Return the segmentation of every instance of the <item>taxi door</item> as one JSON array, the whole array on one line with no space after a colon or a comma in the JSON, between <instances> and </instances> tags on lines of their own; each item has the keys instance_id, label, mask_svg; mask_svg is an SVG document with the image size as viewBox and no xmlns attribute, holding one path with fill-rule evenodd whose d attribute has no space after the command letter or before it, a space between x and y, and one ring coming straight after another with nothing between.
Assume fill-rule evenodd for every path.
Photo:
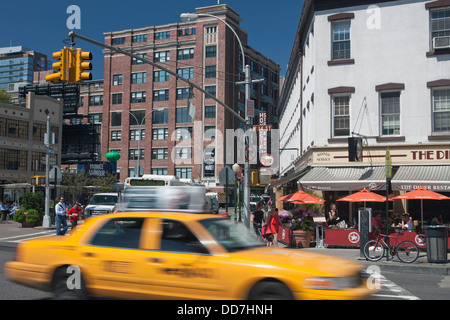
<instances>
[{"instance_id":1,"label":"taxi door","mask_svg":"<svg viewBox=\"0 0 450 320\"><path fill-rule=\"evenodd\" d=\"M221 257L212 255L207 248L184 222L168 219L153 219L155 230L153 240L153 250L146 251L146 260L142 268L143 276L143 283L147 292L160 298L199 299L215 299L225 298L229 293L228 285L221 267Z\"/></svg>"},{"instance_id":2,"label":"taxi door","mask_svg":"<svg viewBox=\"0 0 450 320\"><path fill-rule=\"evenodd\" d=\"M139 265L142 259L140 245L142 232L146 219L142 218L125 217L111 219L101 226L93 235L89 242L83 248L84 261L89 275L88 284L89 289L94 295L124 298L139 298L140 280Z\"/></svg>"}]
</instances>

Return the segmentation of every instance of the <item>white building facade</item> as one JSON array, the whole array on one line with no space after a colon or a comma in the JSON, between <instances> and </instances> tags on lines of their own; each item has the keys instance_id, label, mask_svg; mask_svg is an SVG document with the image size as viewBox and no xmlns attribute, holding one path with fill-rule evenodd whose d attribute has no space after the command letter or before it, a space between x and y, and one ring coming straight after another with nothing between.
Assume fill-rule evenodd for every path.
<instances>
[{"instance_id":1,"label":"white building facade","mask_svg":"<svg viewBox=\"0 0 450 320\"><path fill-rule=\"evenodd\" d=\"M386 185L384 172L386 149L390 150L395 173L402 175L402 181L392 177L392 190L397 191L409 190L418 185L426 185L438 191L450 192L450 4L449 0L427 1L416 0L396 1L336 1L306 0L303 9L279 105L281 138L280 145L281 151L280 174L286 173L290 168L295 168L290 177L298 181L301 188L326 192L358 190L364 187L376 190L384 190ZM362 162L348 162L348 137L363 137L364 150ZM292 159L284 148L295 148L299 149L298 158ZM433 174L440 177L430 179ZM335 196L327 196L333 201Z\"/></svg>"}]
</instances>

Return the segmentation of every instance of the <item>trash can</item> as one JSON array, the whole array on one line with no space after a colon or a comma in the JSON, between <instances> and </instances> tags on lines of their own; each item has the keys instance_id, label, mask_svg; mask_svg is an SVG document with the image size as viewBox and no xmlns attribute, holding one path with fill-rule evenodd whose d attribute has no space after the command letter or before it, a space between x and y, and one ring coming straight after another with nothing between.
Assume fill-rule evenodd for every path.
<instances>
[{"instance_id":1,"label":"trash can","mask_svg":"<svg viewBox=\"0 0 450 320\"><path fill-rule=\"evenodd\" d=\"M445 226L430 226L426 227L425 226L426 238L427 258L429 263L447 263L447 251L448 247L447 243L448 237L448 228Z\"/></svg>"}]
</instances>

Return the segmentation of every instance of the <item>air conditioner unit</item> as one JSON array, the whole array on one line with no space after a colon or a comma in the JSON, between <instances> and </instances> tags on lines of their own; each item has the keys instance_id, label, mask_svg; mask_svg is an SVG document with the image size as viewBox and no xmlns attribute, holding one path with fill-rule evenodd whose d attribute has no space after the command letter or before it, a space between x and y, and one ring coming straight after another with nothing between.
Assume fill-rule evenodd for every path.
<instances>
[{"instance_id":1,"label":"air conditioner unit","mask_svg":"<svg viewBox=\"0 0 450 320\"><path fill-rule=\"evenodd\" d=\"M441 37L437 37L433 38L433 49L443 49L450 48L450 36L443 36Z\"/></svg>"}]
</instances>

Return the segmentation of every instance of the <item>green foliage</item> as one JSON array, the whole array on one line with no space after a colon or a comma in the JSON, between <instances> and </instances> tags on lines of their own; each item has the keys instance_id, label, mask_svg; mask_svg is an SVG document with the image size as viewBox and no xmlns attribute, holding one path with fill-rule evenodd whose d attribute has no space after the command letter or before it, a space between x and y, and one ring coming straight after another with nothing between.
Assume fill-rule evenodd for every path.
<instances>
[{"instance_id":1,"label":"green foliage","mask_svg":"<svg viewBox=\"0 0 450 320\"><path fill-rule=\"evenodd\" d=\"M107 176L105 177L101 177L93 179L92 180L92 185L98 187L98 192L100 193L115 192L115 189L113 189L113 185L116 183L117 179L116 180L116 175L112 174L107 174Z\"/></svg>"},{"instance_id":2,"label":"green foliage","mask_svg":"<svg viewBox=\"0 0 450 320\"><path fill-rule=\"evenodd\" d=\"M26 216L25 221L31 223L37 223L43 220L43 218L44 214L39 212L38 210L32 209L28 209L27 212Z\"/></svg>"},{"instance_id":3,"label":"green foliage","mask_svg":"<svg viewBox=\"0 0 450 320\"><path fill-rule=\"evenodd\" d=\"M44 193L40 191L35 193L29 192L25 192L21 200L21 206L27 211L30 209L34 209L41 213L45 213L45 197Z\"/></svg>"},{"instance_id":4,"label":"green foliage","mask_svg":"<svg viewBox=\"0 0 450 320\"><path fill-rule=\"evenodd\" d=\"M3 90L4 89L0 89L0 102L7 102L11 100L12 100L11 95Z\"/></svg>"},{"instance_id":5,"label":"green foliage","mask_svg":"<svg viewBox=\"0 0 450 320\"><path fill-rule=\"evenodd\" d=\"M19 209L14 213L13 220L16 222L21 223L25 220L26 216L24 214L26 210L27 209L22 208L20 209Z\"/></svg>"},{"instance_id":6,"label":"green foliage","mask_svg":"<svg viewBox=\"0 0 450 320\"><path fill-rule=\"evenodd\" d=\"M315 212L311 210L312 209L307 210L301 207L296 209L291 213L293 213L293 217L291 221L292 223L292 229L295 230L311 231L313 229L314 223L313 217L317 216Z\"/></svg>"}]
</instances>

